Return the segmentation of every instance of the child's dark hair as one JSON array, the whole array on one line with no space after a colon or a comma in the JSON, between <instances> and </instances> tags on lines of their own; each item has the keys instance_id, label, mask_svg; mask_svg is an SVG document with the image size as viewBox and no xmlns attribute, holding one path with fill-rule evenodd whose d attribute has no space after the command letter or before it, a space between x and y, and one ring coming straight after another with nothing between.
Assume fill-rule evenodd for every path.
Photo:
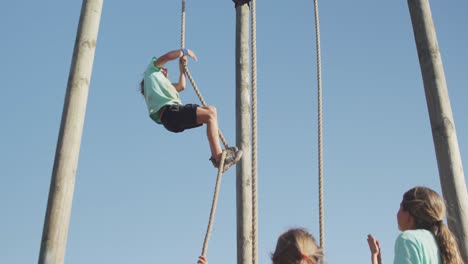
<instances>
[{"instance_id":1,"label":"child's dark hair","mask_svg":"<svg viewBox=\"0 0 468 264\"><path fill-rule=\"evenodd\" d=\"M144 79L142 79L140 83L140 85L139 89L140 93L144 96Z\"/></svg>"},{"instance_id":2,"label":"child's dark hair","mask_svg":"<svg viewBox=\"0 0 468 264\"><path fill-rule=\"evenodd\" d=\"M317 264L323 256L323 251L317 244L314 238L307 230L300 228L295 228L287 231L281 235L278 239L275 251L272 255L272 260L273 264Z\"/></svg>"},{"instance_id":3,"label":"child's dark hair","mask_svg":"<svg viewBox=\"0 0 468 264\"><path fill-rule=\"evenodd\" d=\"M443 198L434 191L426 187L415 187L404 193L401 205L403 210L407 211L414 218L416 229L424 229L430 231L436 239L442 258L444 264L462 264L463 262L454 235L443 222L445 215L446 208Z\"/></svg>"}]
</instances>

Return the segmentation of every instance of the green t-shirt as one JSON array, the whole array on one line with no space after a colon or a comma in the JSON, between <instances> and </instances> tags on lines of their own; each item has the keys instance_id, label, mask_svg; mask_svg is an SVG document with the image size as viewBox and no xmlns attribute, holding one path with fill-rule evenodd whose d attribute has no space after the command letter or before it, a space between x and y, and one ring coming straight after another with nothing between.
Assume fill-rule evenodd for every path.
<instances>
[{"instance_id":1,"label":"green t-shirt","mask_svg":"<svg viewBox=\"0 0 468 264\"><path fill-rule=\"evenodd\" d=\"M153 57L144 74L144 94L149 114L149 115L156 123L161 124L161 121L159 115L159 111L163 106L167 105L178 104L182 104L177 91L170 81L166 78L159 68L154 65L154 63L157 59L157 57Z\"/></svg>"},{"instance_id":2,"label":"green t-shirt","mask_svg":"<svg viewBox=\"0 0 468 264\"><path fill-rule=\"evenodd\" d=\"M434 236L430 231L422 229L418 229L416 230L408 230L401 233L398 237L395 243L395 249L394 264L442 264L440 253L437 243Z\"/></svg>"}]
</instances>

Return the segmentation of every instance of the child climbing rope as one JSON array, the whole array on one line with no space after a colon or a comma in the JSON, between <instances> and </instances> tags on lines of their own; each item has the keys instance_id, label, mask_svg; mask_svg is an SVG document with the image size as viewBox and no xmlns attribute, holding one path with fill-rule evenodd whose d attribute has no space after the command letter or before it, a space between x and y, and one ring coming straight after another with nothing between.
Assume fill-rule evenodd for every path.
<instances>
[{"instance_id":1,"label":"child climbing rope","mask_svg":"<svg viewBox=\"0 0 468 264\"><path fill-rule=\"evenodd\" d=\"M188 63L187 56L197 61L197 57L193 51L188 49L181 49L169 52L159 57L153 57L144 74L144 77L140 84L140 92L144 96L147 106L150 118L157 123L162 125L171 132L178 133L188 129L199 127L206 123L208 141L210 146L211 156L210 160L213 164L215 168L219 167L222 150L219 142L218 125L216 108L213 106L200 106L196 104L187 104L183 105L179 97L179 92L183 91L186 85L184 65ZM243 152L236 147L228 147L226 150L226 156L223 171L226 171L230 167L240 160ZM177 83L171 83L168 78L169 74L167 69L163 66L168 62L179 58L179 66L180 74Z\"/></svg>"}]
</instances>

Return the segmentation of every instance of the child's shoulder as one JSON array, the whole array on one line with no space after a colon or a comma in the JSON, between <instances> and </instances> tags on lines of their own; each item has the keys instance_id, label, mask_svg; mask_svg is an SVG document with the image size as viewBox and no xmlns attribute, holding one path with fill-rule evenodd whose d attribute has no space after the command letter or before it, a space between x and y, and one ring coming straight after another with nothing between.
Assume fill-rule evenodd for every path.
<instances>
[{"instance_id":1,"label":"child's shoulder","mask_svg":"<svg viewBox=\"0 0 468 264\"><path fill-rule=\"evenodd\" d=\"M158 57L152 57L152 58L146 69L144 73L144 75L150 75L156 72L160 72L160 68L159 68L155 66L155 62L157 61Z\"/></svg>"},{"instance_id":2,"label":"child's shoulder","mask_svg":"<svg viewBox=\"0 0 468 264\"><path fill-rule=\"evenodd\" d=\"M414 230L408 230L401 232L397 239L398 240L411 241L415 241L423 239L429 239L433 236L431 232L427 230L423 229L416 229Z\"/></svg>"}]
</instances>

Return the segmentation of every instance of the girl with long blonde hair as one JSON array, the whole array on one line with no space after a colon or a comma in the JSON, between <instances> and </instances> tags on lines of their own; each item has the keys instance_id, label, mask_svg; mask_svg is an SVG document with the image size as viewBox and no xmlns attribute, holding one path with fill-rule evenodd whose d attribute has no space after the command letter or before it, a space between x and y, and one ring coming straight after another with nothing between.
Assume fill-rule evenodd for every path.
<instances>
[{"instance_id":1,"label":"girl with long blonde hair","mask_svg":"<svg viewBox=\"0 0 468 264\"><path fill-rule=\"evenodd\" d=\"M453 234L443 222L446 212L446 208L443 198L434 191L426 187L414 187L406 192L403 197L397 216L398 228L402 231L395 242L395 251L394 264L443 264L463 264L456 240ZM368 234L368 241L371 253L372 263L377 264L381 263L380 256L380 243Z\"/></svg>"}]
</instances>

